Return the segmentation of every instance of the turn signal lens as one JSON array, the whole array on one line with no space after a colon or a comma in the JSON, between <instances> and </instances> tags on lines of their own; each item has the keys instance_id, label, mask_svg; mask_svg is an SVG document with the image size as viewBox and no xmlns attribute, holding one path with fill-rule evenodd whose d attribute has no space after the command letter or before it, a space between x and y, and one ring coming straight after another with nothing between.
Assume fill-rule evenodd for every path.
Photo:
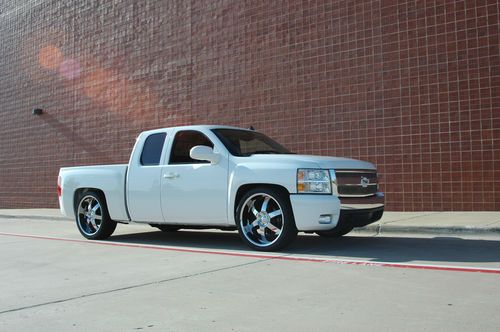
<instances>
[{"instance_id":1,"label":"turn signal lens","mask_svg":"<svg viewBox=\"0 0 500 332\"><path fill-rule=\"evenodd\" d=\"M297 169L297 193L310 193L331 194L331 180L330 175L328 170L320 169Z\"/></svg>"}]
</instances>

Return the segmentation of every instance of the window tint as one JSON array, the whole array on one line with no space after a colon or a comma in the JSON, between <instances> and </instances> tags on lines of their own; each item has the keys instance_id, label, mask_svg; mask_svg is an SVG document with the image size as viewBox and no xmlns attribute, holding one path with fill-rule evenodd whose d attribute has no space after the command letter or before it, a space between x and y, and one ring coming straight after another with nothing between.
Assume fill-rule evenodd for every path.
<instances>
[{"instance_id":1,"label":"window tint","mask_svg":"<svg viewBox=\"0 0 500 332\"><path fill-rule=\"evenodd\" d=\"M147 137L145 142L143 148L140 160L141 164L145 166L159 165L163 147L165 141L166 133L155 133Z\"/></svg>"},{"instance_id":2,"label":"window tint","mask_svg":"<svg viewBox=\"0 0 500 332\"><path fill-rule=\"evenodd\" d=\"M181 131L176 134L172 148L170 159L170 164L182 164L205 163L209 163L206 161L201 161L192 159L189 154L192 147L199 145L209 146L213 148L213 144L205 135L200 132L196 131Z\"/></svg>"},{"instance_id":3,"label":"window tint","mask_svg":"<svg viewBox=\"0 0 500 332\"><path fill-rule=\"evenodd\" d=\"M253 154L291 154L291 152L272 139L260 133L254 131L233 129L214 129L213 131L226 147L232 155L239 156L249 156Z\"/></svg>"}]
</instances>

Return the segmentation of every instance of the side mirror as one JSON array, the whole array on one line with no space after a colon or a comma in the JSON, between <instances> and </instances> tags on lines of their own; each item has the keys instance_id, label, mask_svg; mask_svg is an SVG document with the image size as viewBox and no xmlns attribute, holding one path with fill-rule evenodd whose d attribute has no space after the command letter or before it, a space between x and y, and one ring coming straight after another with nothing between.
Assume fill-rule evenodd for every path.
<instances>
[{"instance_id":1,"label":"side mirror","mask_svg":"<svg viewBox=\"0 0 500 332\"><path fill-rule=\"evenodd\" d=\"M220 160L220 155L214 152L212 148L207 146L199 145L198 146L194 146L190 151L190 157L195 160L205 161L209 161L212 164L217 164Z\"/></svg>"}]
</instances>

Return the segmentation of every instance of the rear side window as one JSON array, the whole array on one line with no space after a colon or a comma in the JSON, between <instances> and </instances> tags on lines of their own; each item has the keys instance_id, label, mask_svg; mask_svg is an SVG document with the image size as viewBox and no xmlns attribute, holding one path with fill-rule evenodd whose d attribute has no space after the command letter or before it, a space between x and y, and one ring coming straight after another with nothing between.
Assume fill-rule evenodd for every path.
<instances>
[{"instance_id":1,"label":"rear side window","mask_svg":"<svg viewBox=\"0 0 500 332\"><path fill-rule=\"evenodd\" d=\"M196 131L191 130L187 131L181 131L176 134L173 144L170 159L170 164L186 164L205 163L209 163L205 161L194 160L190 156L190 152L191 148L198 145L202 145L207 146L213 148L213 144L203 133Z\"/></svg>"},{"instance_id":2,"label":"rear side window","mask_svg":"<svg viewBox=\"0 0 500 332\"><path fill-rule=\"evenodd\" d=\"M147 137L144 144L140 160L142 166L150 166L159 165L164 144L166 136L166 133L155 133Z\"/></svg>"}]
</instances>

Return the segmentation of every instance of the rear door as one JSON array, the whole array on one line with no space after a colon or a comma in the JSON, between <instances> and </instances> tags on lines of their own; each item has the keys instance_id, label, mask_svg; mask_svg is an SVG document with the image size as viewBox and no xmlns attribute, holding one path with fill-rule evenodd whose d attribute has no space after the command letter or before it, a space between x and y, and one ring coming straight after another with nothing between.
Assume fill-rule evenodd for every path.
<instances>
[{"instance_id":1,"label":"rear door","mask_svg":"<svg viewBox=\"0 0 500 332\"><path fill-rule=\"evenodd\" d=\"M162 170L162 208L165 221L169 223L178 224L205 225L227 225L228 161L227 151L216 144L222 144L217 141L215 146L213 141L200 131L194 130L181 130L176 133L171 146L168 160ZM198 145L203 145L211 147L221 154L221 160L216 164L191 159L189 155L191 148Z\"/></svg>"},{"instance_id":2,"label":"rear door","mask_svg":"<svg viewBox=\"0 0 500 332\"><path fill-rule=\"evenodd\" d=\"M162 161L165 154L165 150L167 138L167 132L154 132L147 134L146 139L141 139L137 142L142 142L142 146L136 146L130 160L127 178L127 201L129 213L132 221L141 222L149 222L162 223L164 219L161 208L161 183Z\"/></svg>"}]
</instances>

